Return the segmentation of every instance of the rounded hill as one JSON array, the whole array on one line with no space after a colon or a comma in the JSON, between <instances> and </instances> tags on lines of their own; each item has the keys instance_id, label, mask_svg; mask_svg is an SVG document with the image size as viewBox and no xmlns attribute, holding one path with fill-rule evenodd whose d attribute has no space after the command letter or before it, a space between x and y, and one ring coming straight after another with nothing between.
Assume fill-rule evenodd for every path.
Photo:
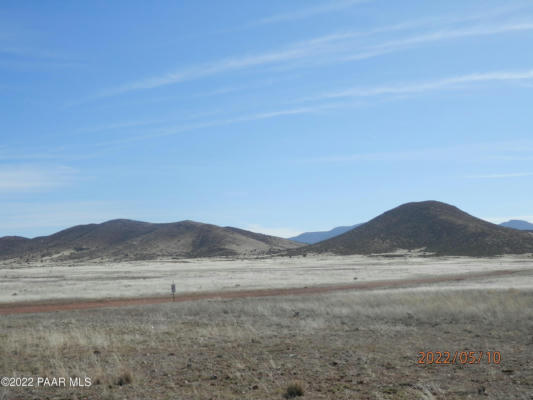
<instances>
[{"instance_id":1,"label":"rounded hill","mask_svg":"<svg viewBox=\"0 0 533 400\"><path fill-rule=\"evenodd\" d=\"M492 255L533 253L533 233L523 232L496 225L472 216L456 207L448 204L436 201L423 201L403 204L380 215L359 227L331 239L294 251L298 253L306 252L346 254L367 254L392 252L400 249L411 250L422 250L439 255L488 256Z\"/></svg>"}]
</instances>

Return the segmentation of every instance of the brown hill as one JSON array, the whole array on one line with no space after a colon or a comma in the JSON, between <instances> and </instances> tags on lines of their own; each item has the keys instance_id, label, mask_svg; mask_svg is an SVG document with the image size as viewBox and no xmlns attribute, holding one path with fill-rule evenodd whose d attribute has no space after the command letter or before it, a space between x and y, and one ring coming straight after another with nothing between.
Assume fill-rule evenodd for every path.
<instances>
[{"instance_id":1,"label":"brown hill","mask_svg":"<svg viewBox=\"0 0 533 400\"><path fill-rule=\"evenodd\" d=\"M301 244L284 239L229 227L222 227L190 221L184 221L173 223L151 223L120 219L97 224L81 225L66 229L51 235L30 239L15 237L0 238L0 259L9 259L14 258L28 260L52 258L59 260L76 259L93 259L130 260L166 258L255 255L276 253L280 251L299 247Z\"/></svg>"},{"instance_id":2,"label":"brown hill","mask_svg":"<svg viewBox=\"0 0 533 400\"><path fill-rule=\"evenodd\" d=\"M439 255L492 256L492 255L533 253L533 233L519 231L499 226L474 217L451 205L435 201L407 203L386 212L353 230L328 240L290 252L292 254L300 254L306 252L315 253L358 254L387 253L400 249L416 250L420 249Z\"/></svg>"},{"instance_id":3,"label":"brown hill","mask_svg":"<svg viewBox=\"0 0 533 400\"><path fill-rule=\"evenodd\" d=\"M17 249L21 247L30 240L26 238L18 236L6 236L1 238L0 239L0 254L6 253L11 251L15 251Z\"/></svg>"}]
</instances>

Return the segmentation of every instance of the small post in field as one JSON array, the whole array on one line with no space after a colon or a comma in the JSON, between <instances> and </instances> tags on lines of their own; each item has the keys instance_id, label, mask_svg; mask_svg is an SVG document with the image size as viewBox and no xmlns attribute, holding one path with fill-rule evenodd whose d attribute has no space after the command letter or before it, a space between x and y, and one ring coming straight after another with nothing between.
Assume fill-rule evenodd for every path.
<instances>
[{"instance_id":1,"label":"small post in field","mask_svg":"<svg viewBox=\"0 0 533 400\"><path fill-rule=\"evenodd\" d=\"M171 285L171 290L173 301L174 303L175 299L176 286L174 282Z\"/></svg>"}]
</instances>

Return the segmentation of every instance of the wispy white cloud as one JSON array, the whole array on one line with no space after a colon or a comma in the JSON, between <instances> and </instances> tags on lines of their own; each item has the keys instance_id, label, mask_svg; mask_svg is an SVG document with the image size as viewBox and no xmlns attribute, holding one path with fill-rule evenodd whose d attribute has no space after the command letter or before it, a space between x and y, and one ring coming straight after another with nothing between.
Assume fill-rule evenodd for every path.
<instances>
[{"instance_id":1,"label":"wispy white cloud","mask_svg":"<svg viewBox=\"0 0 533 400\"><path fill-rule=\"evenodd\" d=\"M150 89L243 69L296 61L304 61L309 65L316 64L355 61L379 56L434 42L468 37L492 35L514 32L533 30L533 22L519 22L510 24L457 28L423 33L401 39L383 42L367 46L364 42L353 39L388 31L403 30L412 25L405 23L379 28L365 32L345 32L335 33L292 44L284 48L255 54L233 57L185 68L169 73L127 83L123 85L101 91L94 98L112 96L137 90Z\"/></svg>"},{"instance_id":2,"label":"wispy white cloud","mask_svg":"<svg viewBox=\"0 0 533 400\"><path fill-rule=\"evenodd\" d=\"M0 170L3 167L16 167L43 170L57 170L62 168L65 172L70 167L62 167L57 165L57 163L68 163L75 160L85 160L101 156L105 152L102 149L92 152L88 150L86 146L81 146L74 144L60 144L62 145L42 146L35 147L33 146L0 146Z\"/></svg>"},{"instance_id":3,"label":"wispy white cloud","mask_svg":"<svg viewBox=\"0 0 533 400\"><path fill-rule=\"evenodd\" d=\"M337 98L352 97L368 97L386 95L405 95L458 87L465 84L471 84L479 82L504 81L525 81L533 79L533 69L522 71L500 71L484 73L476 73L444 78L429 81L370 87L366 88L360 87L334 92L327 93L314 97L310 97L302 100L313 100Z\"/></svg>"},{"instance_id":4,"label":"wispy white cloud","mask_svg":"<svg viewBox=\"0 0 533 400\"><path fill-rule=\"evenodd\" d=\"M200 78L230 71L237 70L304 57L311 51L310 47L303 45L291 47L278 51L274 51L258 54L232 58L229 58L187 68L178 71L133 82L120 86L99 92L95 97L106 97L136 90L146 89L150 89Z\"/></svg>"},{"instance_id":5,"label":"wispy white cloud","mask_svg":"<svg viewBox=\"0 0 533 400\"><path fill-rule=\"evenodd\" d=\"M98 143L99 146L107 147L107 146L161 137L174 135L190 131L212 127L230 125L245 122L262 120L286 116L315 113L327 110L336 109L343 107L353 107L359 104L352 102L346 102L338 103L334 103L306 106L289 108L263 112L251 113L238 116L232 118L206 121L193 124L189 124L172 126L162 129L153 131L144 135L132 136Z\"/></svg>"},{"instance_id":6,"label":"wispy white cloud","mask_svg":"<svg viewBox=\"0 0 533 400\"><path fill-rule=\"evenodd\" d=\"M354 61L367 59L403 50L430 43L468 37L494 35L515 32L533 30L533 23L527 22L525 23L518 23L496 26L483 26L471 27L464 29L451 29L425 33L402 39L390 41L367 47L347 56L341 57L339 61Z\"/></svg>"},{"instance_id":7,"label":"wispy white cloud","mask_svg":"<svg viewBox=\"0 0 533 400\"><path fill-rule=\"evenodd\" d=\"M420 94L431 91L456 89L477 83L488 82L524 81L533 80L533 69L522 71L500 71L470 74L436 79L431 81L395 84L363 88L353 88L341 91L322 94L317 96L299 99L299 103L320 100L335 100L343 98L350 100L333 101L310 104L263 112L252 113L224 119L216 119L190 124L182 124L159 129L146 134L103 142L101 145L107 145L141 140L178 134L183 132L212 127L229 125L243 122L261 120L291 115L308 114L329 110L358 107L363 104L361 99L370 97L397 96ZM382 153L373 154L355 155L349 156L349 160L375 159L383 156ZM493 158L509 157L503 154L493 154ZM407 152L406 157L413 156ZM529 154L524 157L531 157Z\"/></svg>"},{"instance_id":8,"label":"wispy white cloud","mask_svg":"<svg viewBox=\"0 0 533 400\"><path fill-rule=\"evenodd\" d=\"M67 184L72 181L77 171L69 167L63 166L10 165L0 165L0 193L17 193L22 192L46 190Z\"/></svg>"},{"instance_id":9,"label":"wispy white cloud","mask_svg":"<svg viewBox=\"0 0 533 400\"><path fill-rule=\"evenodd\" d=\"M231 118L202 120L195 123L181 123L158 128L150 128L148 132L142 134L106 140L95 144L101 148L107 148L114 145L179 134L185 132L208 128L294 115L312 114L324 111L358 107L369 103L365 98L383 96L401 96L424 93L430 91L460 88L464 89L466 85L481 82L514 81L524 81L533 80L533 69L524 71L501 71L469 74L458 76L436 79L431 81L395 84L363 88L353 88L337 92L326 93L313 97L300 99L297 101L304 104L285 108L239 115ZM441 153L442 149L424 149L423 153L407 151L399 153L372 153L321 157L307 161L325 162L366 161L389 159L405 160L423 157L430 159ZM169 121L161 120L141 120L120 122L84 129L87 132L161 124ZM499 159L524 160L533 159L531 155L526 153L516 154L494 152L489 156L494 160ZM194 118L203 118L213 116L221 112L210 112L195 114ZM0 147L0 159L20 159L6 153L3 155ZM305 103L313 100L335 100L316 103ZM516 150L520 151L525 149L521 146ZM48 157L46 152L41 156Z\"/></svg>"}]
</instances>

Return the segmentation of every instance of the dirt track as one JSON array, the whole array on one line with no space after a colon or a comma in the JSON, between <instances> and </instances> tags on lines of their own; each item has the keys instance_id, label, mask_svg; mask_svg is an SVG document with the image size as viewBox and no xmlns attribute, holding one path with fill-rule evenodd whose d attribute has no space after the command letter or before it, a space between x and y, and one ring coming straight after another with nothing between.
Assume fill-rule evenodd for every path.
<instances>
[{"instance_id":1,"label":"dirt track","mask_svg":"<svg viewBox=\"0 0 533 400\"><path fill-rule=\"evenodd\" d=\"M316 294L346 290L359 290L382 289L414 286L428 284L477 279L518 273L523 270L497 270L489 272L447 275L425 278L375 281L355 283L347 285L335 285L292 288L244 290L190 293L184 293L176 295L174 301L179 302L207 299L228 299L237 298ZM23 313L35 313L71 310L78 310L107 307L116 307L164 303L173 302L172 296L160 296L158 297L128 298L115 298L96 300L75 299L56 301L5 303L0 305L0 315Z\"/></svg>"}]
</instances>

